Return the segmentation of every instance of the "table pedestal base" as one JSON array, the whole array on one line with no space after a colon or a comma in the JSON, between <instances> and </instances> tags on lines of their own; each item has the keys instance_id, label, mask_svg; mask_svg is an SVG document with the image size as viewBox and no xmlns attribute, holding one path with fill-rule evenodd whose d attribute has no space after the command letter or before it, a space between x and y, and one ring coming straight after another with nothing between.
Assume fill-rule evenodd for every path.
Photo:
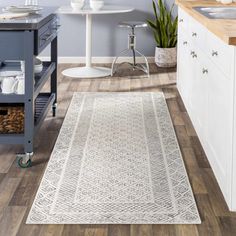
<instances>
[{"instance_id":1,"label":"table pedestal base","mask_svg":"<svg viewBox=\"0 0 236 236\"><path fill-rule=\"evenodd\" d=\"M74 78L94 78L110 76L111 74L111 69L103 67L75 67L77 68L73 68L65 70L61 73L65 76L71 77Z\"/></svg>"}]
</instances>

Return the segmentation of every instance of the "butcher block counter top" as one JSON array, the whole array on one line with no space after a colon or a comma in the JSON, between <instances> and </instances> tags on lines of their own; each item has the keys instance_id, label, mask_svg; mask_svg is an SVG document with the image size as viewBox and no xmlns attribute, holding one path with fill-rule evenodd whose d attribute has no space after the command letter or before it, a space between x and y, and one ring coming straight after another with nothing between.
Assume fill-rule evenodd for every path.
<instances>
[{"instance_id":1,"label":"butcher block counter top","mask_svg":"<svg viewBox=\"0 0 236 236\"><path fill-rule=\"evenodd\" d=\"M226 5L212 0L206 1L194 1L176 0L176 4L184 10L196 20L202 24L210 31L223 40L226 44L231 45L235 45L236 47L236 19L229 19L231 20L225 19L210 19L195 10L194 7L201 7L217 6L228 7L232 6L236 7L236 3L228 4Z\"/></svg>"}]
</instances>

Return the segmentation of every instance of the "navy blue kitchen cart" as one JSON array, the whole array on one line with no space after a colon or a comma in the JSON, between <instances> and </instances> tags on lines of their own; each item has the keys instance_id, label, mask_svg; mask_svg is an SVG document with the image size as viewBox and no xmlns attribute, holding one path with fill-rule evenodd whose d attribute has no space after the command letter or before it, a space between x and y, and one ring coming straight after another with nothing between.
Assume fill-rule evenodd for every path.
<instances>
[{"instance_id":1,"label":"navy blue kitchen cart","mask_svg":"<svg viewBox=\"0 0 236 236\"><path fill-rule=\"evenodd\" d=\"M58 19L55 13L56 8L48 7L42 10L39 14L16 20L4 20L0 21L0 61L5 61L1 69L6 70L9 65L6 61L25 61L25 94L23 95L13 94L7 95L0 93L0 103L9 104L24 104L24 133L20 134L0 134L0 144L20 144L24 145L24 154L17 154L19 167L26 168L31 165L31 159L33 155L34 147L34 138L38 131L50 108L52 108L53 117L56 115L57 95L57 49ZM43 71L35 77L34 70L34 58L37 56L49 45L51 46L51 60L48 62L43 62ZM51 81L51 85L50 92L46 93L41 93L41 90L49 78ZM20 66L18 62L17 66Z\"/></svg>"}]
</instances>

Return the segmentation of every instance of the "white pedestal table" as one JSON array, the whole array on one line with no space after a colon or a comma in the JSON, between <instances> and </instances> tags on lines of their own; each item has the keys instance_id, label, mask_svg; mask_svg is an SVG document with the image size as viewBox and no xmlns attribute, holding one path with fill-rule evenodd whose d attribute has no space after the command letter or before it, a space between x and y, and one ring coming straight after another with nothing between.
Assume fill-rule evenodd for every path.
<instances>
[{"instance_id":1,"label":"white pedestal table","mask_svg":"<svg viewBox=\"0 0 236 236\"><path fill-rule=\"evenodd\" d=\"M63 75L74 78L88 78L105 77L111 75L111 69L103 67L93 67L92 64L92 15L115 14L122 13L126 13L130 12L134 10L132 7L121 6L109 5L105 5L103 8L97 11L93 10L88 7L86 7L81 10L75 10L69 6L62 7L58 10L58 14L73 14L86 15L86 66L84 67L78 67L65 70L62 73Z\"/></svg>"}]
</instances>

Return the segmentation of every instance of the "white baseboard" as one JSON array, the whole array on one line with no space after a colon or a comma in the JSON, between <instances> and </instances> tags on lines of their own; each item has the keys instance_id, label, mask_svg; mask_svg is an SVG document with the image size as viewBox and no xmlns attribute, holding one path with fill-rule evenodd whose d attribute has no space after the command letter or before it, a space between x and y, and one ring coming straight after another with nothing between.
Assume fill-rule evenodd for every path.
<instances>
[{"instance_id":1,"label":"white baseboard","mask_svg":"<svg viewBox=\"0 0 236 236\"><path fill-rule=\"evenodd\" d=\"M85 63L85 57L60 57L59 56L58 61L60 64L66 63L71 64L76 63ZM115 58L116 57L93 57L92 62L95 63L112 63ZM132 57L121 57L118 62L132 62ZM154 63L154 57L147 57L148 62L150 63ZM137 63L145 62L143 60L143 59L144 58L138 57L136 59ZM40 57L41 60L48 61L50 60L50 57Z\"/></svg>"}]
</instances>

